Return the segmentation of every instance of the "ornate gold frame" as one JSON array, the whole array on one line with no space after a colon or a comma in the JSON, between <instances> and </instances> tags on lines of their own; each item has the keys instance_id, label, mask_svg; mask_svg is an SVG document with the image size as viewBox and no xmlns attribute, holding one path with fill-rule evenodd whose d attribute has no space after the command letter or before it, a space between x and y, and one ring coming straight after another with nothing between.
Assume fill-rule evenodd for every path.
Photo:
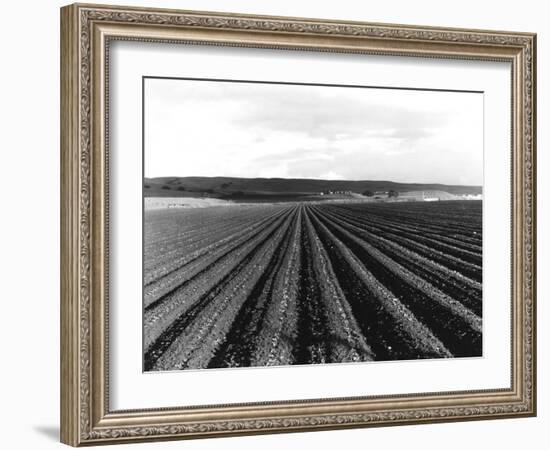
<instances>
[{"instance_id":1,"label":"ornate gold frame","mask_svg":"<svg viewBox=\"0 0 550 450\"><path fill-rule=\"evenodd\" d=\"M61 8L61 441L72 446L181 438L191 438L373 426L528 416L536 414L535 300L536 220L535 201L535 67L536 35L527 33L438 28L320 20L75 4ZM109 44L112 39L133 39L143 41L207 43L213 45L261 47L267 48L509 61L512 66L512 329L512 386L508 389L345 399L245 404L241 405L112 412L108 406L107 264L107 154L106 66Z\"/></svg>"}]
</instances>

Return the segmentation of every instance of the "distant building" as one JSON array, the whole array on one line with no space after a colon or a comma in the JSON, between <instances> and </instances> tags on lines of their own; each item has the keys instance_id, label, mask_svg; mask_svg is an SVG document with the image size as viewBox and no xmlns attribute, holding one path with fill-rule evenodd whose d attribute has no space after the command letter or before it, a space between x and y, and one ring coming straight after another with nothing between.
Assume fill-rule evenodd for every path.
<instances>
[{"instance_id":1,"label":"distant building","mask_svg":"<svg viewBox=\"0 0 550 450\"><path fill-rule=\"evenodd\" d=\"M352 195L352 191L336 190L326 190L318 193L320 194L318 195Z\"/></svg>"},{"instance_id":2,"label":"distant building","mask_svg":"<svg viewBox=\"0 0 550 450\"><path fill-rule=\"evenodd\" d=\"M351 195L354 193L351 191L335 191L328 189L325 191L319 192L319 195Z\"/></svg>"},{"instance_id":3,"label":"distant building","mask_svg":"<svg viewBox=\"0 0 550 450\"><path fill-rule=\"evenodd\" d=\"M462 199L467 200L482 200L482 194L463 194L462 197Z\"/></svg>"},{"instance_id":4,"label":"distant building","mask_svg":"<svg viewBox=\"0 0 550 450\"><path fill-rule=\"evenodd\" d=\"M426 197L424 191L422 193L422 200L427 202L431 202L438 201L441 199L438 197Z\"/></svg>"}]
</instances>

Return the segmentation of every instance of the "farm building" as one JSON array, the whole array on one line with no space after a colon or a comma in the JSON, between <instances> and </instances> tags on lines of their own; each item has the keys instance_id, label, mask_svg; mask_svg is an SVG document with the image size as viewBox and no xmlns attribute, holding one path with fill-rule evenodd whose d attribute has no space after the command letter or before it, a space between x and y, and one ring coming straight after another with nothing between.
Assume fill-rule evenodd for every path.
<instances>
[{"instance_id":1,"label":"farm building","mask_svg":"<svg viewBox=\"0 0 550 450\"><path fill-rule=\"evenodd\" d=\"M428 202L432 202L441 200L440 199L439 197L431 196L430 197L430 193L427 194L427 196L423 190L422 195L422 200Z\"/></svg>"},{"instance_id":2,"label":"farm building","mask_svg":"<svg viewBox=\"0 0 550 450\"><path fill-rule=\"evenodd\" d=\"M353 193L352 191L348 190L326 190L321 192L320 191L319 195L352 195Z\"/></svg>"}]
</instances>

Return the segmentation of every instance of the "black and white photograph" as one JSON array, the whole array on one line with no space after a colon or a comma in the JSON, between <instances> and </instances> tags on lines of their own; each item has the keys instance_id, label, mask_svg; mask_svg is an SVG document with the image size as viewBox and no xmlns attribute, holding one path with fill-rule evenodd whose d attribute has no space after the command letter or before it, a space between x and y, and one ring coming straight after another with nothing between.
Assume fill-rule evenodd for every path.
<instances>
[{"instance_id":1,"label":"black and white photograph","mask_svg":"<svg viewBox=\"0 0 550 450\"><path fill-rule=\"evenodd\" d=\"M163 371L462 358L483 357L482 290L484 118L484 92L401 87L315 84L269 81L143 77L143 371Z\"/></svg>"}]
</instances>

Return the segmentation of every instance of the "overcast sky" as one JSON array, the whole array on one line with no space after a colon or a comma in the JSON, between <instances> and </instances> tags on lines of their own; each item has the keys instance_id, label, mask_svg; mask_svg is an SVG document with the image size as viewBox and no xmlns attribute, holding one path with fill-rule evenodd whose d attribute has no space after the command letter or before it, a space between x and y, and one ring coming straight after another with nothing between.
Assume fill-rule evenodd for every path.
<instances>
[{"instance_id":1,"label":"overcast sky","mask_svg":"<svg viewBox=\"0 0 550 450\"><path fill-rule=\"evenodd\" d=\"M145 83L145 176L206 176L308 178L352 180L385 180L407 182L482 185L483 171L483 94L385 89L243 83L188 80L147 79Z\"/></svg>"}]
</instances>

